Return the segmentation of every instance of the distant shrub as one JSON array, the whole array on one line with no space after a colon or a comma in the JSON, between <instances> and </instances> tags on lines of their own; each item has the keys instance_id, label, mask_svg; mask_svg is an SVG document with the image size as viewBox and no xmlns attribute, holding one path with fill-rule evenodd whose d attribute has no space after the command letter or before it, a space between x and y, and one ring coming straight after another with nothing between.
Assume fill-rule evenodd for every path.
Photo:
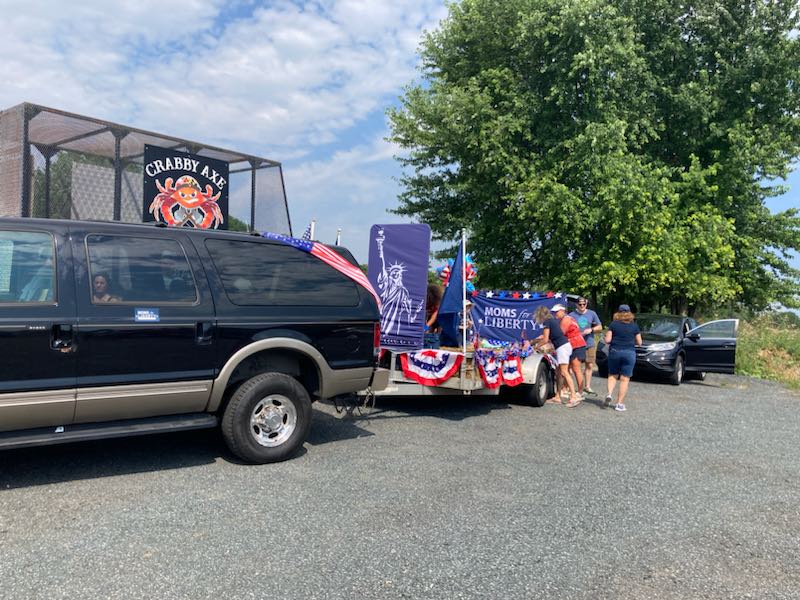
<instances>
[{"instance_id":1,"label":"distant shrub","mask_svg":"<svg viewBox=\"0 0 800 600\"><path fill-rule=\"evenodd\" d=\"M776 326L781 327L785 327L797 329L800 329L800 315L794 312L788 311L780 312L774 314L771 319Z\"/></svg>"},{"instance_id":2,"label":"distant shrub","mask_svg":"<svg viewBox=\"0 0 800 600\"><path fill-rule=\"evenodd\" d=\"M764 314L752 320L741 322L737 344L736 363L736 373L778 381L800 390L800 317L790 312Z\"/></svg>"}]
</instances>

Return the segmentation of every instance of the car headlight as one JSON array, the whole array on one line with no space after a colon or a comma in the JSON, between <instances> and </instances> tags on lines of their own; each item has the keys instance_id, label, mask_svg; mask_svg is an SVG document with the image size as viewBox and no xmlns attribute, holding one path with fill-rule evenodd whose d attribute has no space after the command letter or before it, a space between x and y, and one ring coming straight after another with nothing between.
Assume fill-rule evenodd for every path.
<instances>
[{"instance_id":1,"label":"car headlight","mask_svg":"<svg viewBox=\"0 0 800 600\"><path fill-rule=\"evenodd\" d=\"M675 348L677 342L669 342L665 343L658 343L647 346L647 352L660 352L667 351L671 350Z\"/></svg>"}]
</instances>

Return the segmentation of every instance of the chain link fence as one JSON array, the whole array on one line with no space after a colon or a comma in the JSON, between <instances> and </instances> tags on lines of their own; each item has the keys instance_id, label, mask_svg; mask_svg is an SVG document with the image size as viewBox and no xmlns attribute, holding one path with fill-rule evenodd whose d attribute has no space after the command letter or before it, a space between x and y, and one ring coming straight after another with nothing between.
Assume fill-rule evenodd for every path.
<instances>
[{"instance_id":1,"label":"chain link fence","mask_svg":"<svg viewBox=\"0 0 800 600\"><path fill-rule=\"evenodd\" d=\"M229 229L267 231L292 234L280 162L192 142L26 103L0 111L0 215L11 216L118 221L135 223L143 221L143 160L145 144L178 150L227 162L230 170Z\"/></svg>"}]
</instances>

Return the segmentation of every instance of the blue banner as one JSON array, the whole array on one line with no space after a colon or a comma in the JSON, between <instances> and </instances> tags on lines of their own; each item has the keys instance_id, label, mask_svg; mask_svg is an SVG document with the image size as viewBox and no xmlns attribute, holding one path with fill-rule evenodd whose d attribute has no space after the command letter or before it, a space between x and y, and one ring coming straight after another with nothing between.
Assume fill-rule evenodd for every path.
<instances>
[{"instance_id":1,"label":"blue banner","mask_svg":"<svg viewBox=\"0 0 800 600\"><path fill-rule=\"evenodd\" d=\"M447 288L445 289L438 313L438 320L442 330L442 340L444 346L462 346L462 338L459 328L464 301L463 260L463 249L460 243L457 255L451 270Z\"/></svg>"},{"instance_id":2,"label":"blue banner","mask_svg":"<svg viewBox=\"0 0 800 600\"><path fill-rule=\"evenodd\" d=\"M370 232L368 278L381 298L381 347L402 350L422 349L423 345L423 332L425 321L425 308L431 232L427 224L391 224L387 225L373 225Z\"/></svg>"},{"instance_id":3,"label":"blue banner","mask_svg":"<svg viewBox=\"0 0 800 600\"><path fill-rule=\"evenodd\" d=\"M541 335L543 329L534 322L533 316L537 308L543 305L550 308L557 303L566 303L562 293L549 298L535 294L524 294L519 298L514 298L507 295L501 297L493 295L489 297L482 293L469 299L473 302L471 314L477 334L484 339L511 342L517 342L521 340L532 340Z\"/></svg>"}]
</instances>

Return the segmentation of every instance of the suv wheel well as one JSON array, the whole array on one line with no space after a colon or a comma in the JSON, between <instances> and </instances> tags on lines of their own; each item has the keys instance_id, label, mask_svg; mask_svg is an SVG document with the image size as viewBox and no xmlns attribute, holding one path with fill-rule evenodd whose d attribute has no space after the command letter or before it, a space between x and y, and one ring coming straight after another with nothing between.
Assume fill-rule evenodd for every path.
<instances>
[{"instance_id":1,"label":"suv wheel well","mask_svg":"<svg viewBox=\"0 0 800 600\"><path fill-rule=\"evenodd\" d=\"M220 406L220 411L224 411L229 399L235 391L242 383L259 374L271 372L282 373L292 377L302 384L313 401L319 397L320 387L320 377L318 368L313 359L299 352L283 349L269 349L250 355L237 365L227 383L223 400Z\"/></svg>"}]
</instances>

